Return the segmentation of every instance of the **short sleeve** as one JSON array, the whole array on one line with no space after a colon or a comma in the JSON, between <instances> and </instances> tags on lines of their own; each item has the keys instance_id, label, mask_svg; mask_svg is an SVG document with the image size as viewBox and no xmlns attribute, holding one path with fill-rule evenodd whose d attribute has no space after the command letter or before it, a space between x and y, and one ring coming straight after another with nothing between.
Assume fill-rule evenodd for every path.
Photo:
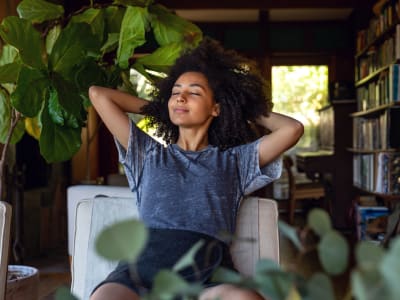
<instances>
[{"instance_id":1,"label":"short sleeve","mask_svg":"<svg viewBox=\"0 0 400 300\"><path fill-rule=\"evenodd\" d=\"M131 189L133 191L138 187L145 160L147 154L158 142L156 141L137 127L135 123L131 119L130 124L130 131L127 150L114 138L116 145L118 151L119 161L124 167L128 182Z\"/></svg>"},{"instance_id":2,"label":"short sleeve","mask_svg":"<svg viewBox=\"0 0 400 300\"><path fill-rule=\"evenodd\" d=\"M281 176L282 168L282 159L280 157L261 168L259 164L259 144L261 139L254 141L254 142L236 147L235 151L237 156L238 170L241 188L243 195L247 195L263 187L279 178Z\"/></svg>"}]
</instances>

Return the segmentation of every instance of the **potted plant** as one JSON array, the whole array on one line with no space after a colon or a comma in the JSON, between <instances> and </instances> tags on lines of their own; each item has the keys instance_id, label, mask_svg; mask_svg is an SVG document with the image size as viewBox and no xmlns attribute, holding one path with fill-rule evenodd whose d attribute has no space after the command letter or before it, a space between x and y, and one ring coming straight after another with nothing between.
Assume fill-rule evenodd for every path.
<instances>
[{"instance_id":1,"label":"potted plant","mask_svg":"<svg viewBox=\"0 0 400 300\"><path fill-rule=\"evenodd\" d=\"M133 68L152 82L171 65L184 49L196 46L202 38L202 33L198 27L176 15L163 6L156 3L152 0L117 0L103 5L92 0L88 6L67 14L62 6L43 0L22 0L17 8L18 16L10 16L3 19L0 25L0 142L4 144L0 161L0 195L4 196L4 176L6 164L6 154L10 144L16 144L26 131L38 140L41 154L48 163L64 161L70 159L81 146L81 129L86 125L87 109L91 105L88 96L88 86L95 84L124 89L135 94L135 83L130 78L130 73Z\"/></svg>"}]
</instances>

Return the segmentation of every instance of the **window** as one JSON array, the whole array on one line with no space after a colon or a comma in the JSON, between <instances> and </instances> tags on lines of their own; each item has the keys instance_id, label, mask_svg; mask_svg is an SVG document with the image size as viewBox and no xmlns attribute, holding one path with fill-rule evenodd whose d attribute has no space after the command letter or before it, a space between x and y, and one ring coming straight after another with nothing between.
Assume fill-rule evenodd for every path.
<instances>
[{"instance_id":1,"label":"window","mask_svg":"<svg viewBox=\"0 0 400 300\"><path fill-rule=\"evenodd\" d=\"M281 65L272 67L272 99L274 103L274 111L288 115L298 120L304 124L305 131L303 136L296 146L297 149L300 148L307 150L312 150L318 148L318 135L319 115L318 110L328 103L328 66L324 65L311 65L301 66Z\"/></svg>"}]
</instances>

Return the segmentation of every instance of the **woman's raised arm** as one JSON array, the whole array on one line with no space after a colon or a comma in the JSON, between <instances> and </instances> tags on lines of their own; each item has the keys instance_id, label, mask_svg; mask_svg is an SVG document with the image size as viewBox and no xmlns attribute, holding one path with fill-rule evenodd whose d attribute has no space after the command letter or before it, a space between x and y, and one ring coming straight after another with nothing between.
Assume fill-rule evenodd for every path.
<instances>
[{"instance_id":1,"label":"woman's raised arm","mask_svg":"<svg viewBox=\"0 0 400 300\"><path fill-rule=\"evenodd\" d=\"M259 117L256 122L259 125L270 130L270 134L264 136L261 141L259 147L259 161L261 168L278 157L285 151L297 143L297 142L303 134L304 130L303 124L293 118L277 113L271 112L268 117L264 116Z\"/></svg>"},{"instance_id":2,"label":"woman's raised arm","mask_svg":"<svg viewBox=\"0 0 400 300\"><path fill-rule=\"evenodd\" d=\"M109 130L116 138L119 142L126 149L128 145L129 135L129 120L127 114L128 112L135 113L141 113L141 108L149 103L148 101L134 96L118 90L96 86L91 86L89 89L89 97L95 109Z\"/></svg>"}]
</instances>

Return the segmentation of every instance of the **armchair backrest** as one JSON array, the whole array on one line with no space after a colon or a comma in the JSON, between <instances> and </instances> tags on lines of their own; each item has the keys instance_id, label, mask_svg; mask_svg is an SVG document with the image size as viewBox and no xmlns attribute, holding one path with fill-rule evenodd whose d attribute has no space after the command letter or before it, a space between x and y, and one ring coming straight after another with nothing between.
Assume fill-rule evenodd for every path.
<instances>
[{"instance_id":1,"label":"armchair backrest","mask_svg":"<svg viewBox=\"0 0 400 300\"><path fill-rule=\"evenodd\" d=\"M0 201L0 299L2 300L5 298L6 284L7 280L8 258L10 237L11 217L12 209L11 205L5 202Z\"/></svg>"},{"instance_id":2,"label":"armchair backrest","mask_svg":"<svg viewBox=\"0 0 400 300\"><path fill-rule=\"evenodd\" d=\"M93 288L110 273L116 264L105 260L95 253L94 244L95 237L106 226L123 219L137 216L134 198L100 197L82 200L77 204L76 213L73 256L72 261L72 281L71 290L74 295L81 299L88 299ZM231 250L234 263L240 272L246 275L253 274L256 262L261 258L269 258L279 262L278 213L277 205L274 200L255 197L247 197L242 202L238 217L236 234L239 237L232 246Z\"/></svg>"}]
</instances>

